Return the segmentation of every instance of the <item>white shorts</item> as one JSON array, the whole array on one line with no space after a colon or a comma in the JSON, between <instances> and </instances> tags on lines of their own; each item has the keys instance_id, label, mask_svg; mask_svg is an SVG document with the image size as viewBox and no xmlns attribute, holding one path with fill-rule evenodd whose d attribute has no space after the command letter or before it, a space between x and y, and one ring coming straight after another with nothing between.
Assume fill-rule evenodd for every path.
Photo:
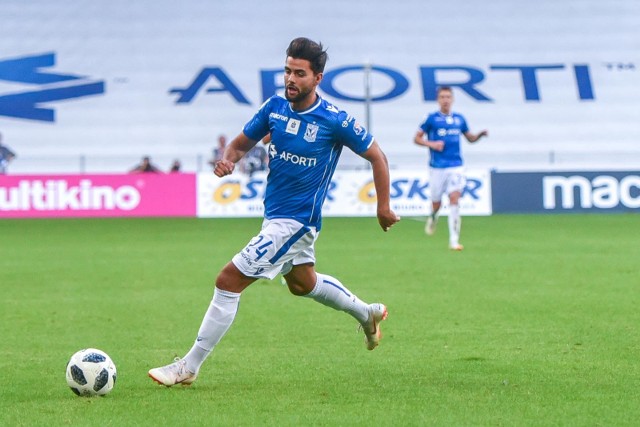
<instances>
[{"instance_id":1,"label":"white shorts","mask_svg":"<svg viewBox=\"0 0 640 427\"><path fill-rule=\"evenodd\" d=\"M432 201L437 202L441 201L443 194L447 194L448 195L454 192L462 192L466 184L466 180L464 172L464 167L460 166L459 167L443 168L430 168L430 185Z\"/></svg>"},{"instance_id":2,"label":"white shorts","mask_svg":"<svg viewBox=\"0 0 640 427\"><path fill-rule=\"evenodd\" d=\"M264 219L262 226L262 230L237 254L232 259L233 264L246 276L258 278L273 279L278 273L287 274L293 266L308 263L315 263L315 255L314 244L318 236L315 227L306 226L292 219L278 218L270 220Z\"/></svg>"}]
</instances>

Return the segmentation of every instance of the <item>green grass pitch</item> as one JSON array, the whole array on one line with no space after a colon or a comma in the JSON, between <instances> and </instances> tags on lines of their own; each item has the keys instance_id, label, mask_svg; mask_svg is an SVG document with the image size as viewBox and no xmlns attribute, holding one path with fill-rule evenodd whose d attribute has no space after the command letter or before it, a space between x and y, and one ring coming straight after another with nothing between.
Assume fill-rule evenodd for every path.
<instances>
[{"instance_id":1,"label":"green grass pitch","mask_svg":"<svg viewBox=\"0 0 640 427\"><path fill-rule=\"evenodd\" d=\"M448 251L446 217L433 238L423 234L423 222L409 217L384 234L372 218L326 218L317 246L317 270L337 277L365 301L386 303L390 314L383 326L384 338L376 351L368 352L352 318L306 299L292 296L278 280L257 282L244 292L235 323L203 367L193 387L160 387L147 378L147 369L167 363L189 350L212 295L214 277L226 262L258 231L260 219L142 219L0 220L0 426L274 425L387 426L435 425L444 426L632 426L640 422L640 215L617 215L578 215L465 217L463 223L462 254ZM66 386L64 369L70 355L84 347L95 347L110 353L119 371L114 392L103 398L77 398Z\"/></svg>"}]
</instances>

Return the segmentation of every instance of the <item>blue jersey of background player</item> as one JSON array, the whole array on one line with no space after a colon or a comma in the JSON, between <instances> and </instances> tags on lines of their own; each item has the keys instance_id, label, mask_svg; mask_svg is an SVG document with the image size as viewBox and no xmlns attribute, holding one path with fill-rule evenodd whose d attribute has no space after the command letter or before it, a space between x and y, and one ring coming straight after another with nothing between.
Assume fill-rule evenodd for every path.
<instances>
[{"instance_id":1,"label":"blue jersey of background player","mask_svg":"<svg viewBox=\"0 0 640 427\"><path fill-rule=\"evenodd\" d=\"M448 217L449 233L449 245L451 249L459 251L464 248L459 242L461 223L458 203L464 188L466 180L464 175L463 162L461 154L460 135L464 135L467 140L472 143L489 134L484 130L476 134L470 132L466 121L462 115L451 111L453 100L453 93L451 87L438 87L437 99L440 109L436 112L430 114L420 126L414 138L414 142L418 145L428 147L430 151L430 180L429 184L432 200L432 213L428 216L425 226L425 231L429 236L435 233L442 196L447 193L449 201L449 213Z\"/></svg>"},{"instance_id":2,"label":"blue jersey of background player","mask_svg":"<svg viewBox=\"0 0 640 427\"><path fill-rule=\"evenodd\" d=\"M469 131L465 118L461 114L455 113L445 114L441 110L430 114L420 126L429 141L443 141L443 147L442 152L431 148L430 155L430 166L436 168L443 168L459 166L463 166L460 144L460 135Z\"/></svg>"},{"instance_id":3,"label":"blue jersey of background player","mask_svg":"<svg viewBox=\"0 0 640 427\"><path fill-rule=\"evenodd\" d=\"M344 145L360 155L372 146L374 138L353 118L319 96L311 106L302 111L293 110L289 102L281 96L275 95L266 101L254 117L243 129L243 133L252 140L260 140L268 133L271 137L271 144L269 148L269 172L264 203L265 207L265 218L292 218L306 225L315 226L319 231L321 224L321 208Z\"/></svg>"}]
</instances>

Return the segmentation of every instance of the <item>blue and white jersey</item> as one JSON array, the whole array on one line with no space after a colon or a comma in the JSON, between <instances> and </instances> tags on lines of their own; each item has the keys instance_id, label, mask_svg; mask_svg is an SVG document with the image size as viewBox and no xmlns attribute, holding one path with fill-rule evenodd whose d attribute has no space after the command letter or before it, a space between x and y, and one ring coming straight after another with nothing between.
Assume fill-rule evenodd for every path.
<instances>
[{"instance_id":1,"label":"blue and white jersey","mask_svg":"<svg viewBox=\"0 0 640 427\"><path fill-rule=\"evenodd\" d=\"M436 168L446 168L460 166L464 163L461 156L460 135L469 131L465 118L457 113L446 115L439 111L430 114L420 127L425 133L429 141L444 141L444 147L443 151L437 151L430 149L430 166Z\"/></svg>"},{"instance_id":2,"label":"blue and white jersey","mask_svg":"<svg viewBox=\"0 0 640 427\"><path fill-rule=\"evenodd\" d=\"M321 226L321 210L343 147L346 146L357 154L365 152L373 142L373 137L352 117L318 96L317 102L306 111L294 111L286 99L276 94L266 101L252 119L245 125L243 132L249 139L258 140L271 133L271 143L269 147L269 169L264 203L266 219L290 218L320 230Z\"/></svg>"}]
</instances>

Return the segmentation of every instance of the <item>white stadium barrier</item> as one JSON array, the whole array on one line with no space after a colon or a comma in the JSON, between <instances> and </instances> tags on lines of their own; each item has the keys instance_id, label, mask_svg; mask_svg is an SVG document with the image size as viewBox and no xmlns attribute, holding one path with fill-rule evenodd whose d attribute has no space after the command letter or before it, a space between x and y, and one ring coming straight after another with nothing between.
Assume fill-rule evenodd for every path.
<instances>
[{"instance_id":1,"label":"white stadium barrier","mask_svg":"<svg viewBox=\"0 0 640 427\"><path fill-rule=\"evenodd\" d=\"M463 147L469 166L507 169L635 167L640 163L638 105L640 82L638 55L640 3L633 0L510 1L476 2L457 0L437 4L420 0L352 2L327 0L319 4L280 1L139 1L113 0L52 2L45 0L3 0L0 7L0 129L5 143L19 155L9 167L9 173L98 173L126 171L144 155L150 155L164 167L177 157L189 172L204 171L218 134L236 135L266 97L280 89L285 47L292 38L302 35L324 42L330 56L320 93L364 122L382 144L393 168L425 166L427 151L411 142L415 131L426 114L436 109L433 92L438 84L453 85L456 98L454 109L465 115L472 130L490 129L489 139ZM371 103L367 110L364 100L364 68L371 66ZM342 167L362 167L362 159L346 154Z\"/></svg>"}]
</instances>

